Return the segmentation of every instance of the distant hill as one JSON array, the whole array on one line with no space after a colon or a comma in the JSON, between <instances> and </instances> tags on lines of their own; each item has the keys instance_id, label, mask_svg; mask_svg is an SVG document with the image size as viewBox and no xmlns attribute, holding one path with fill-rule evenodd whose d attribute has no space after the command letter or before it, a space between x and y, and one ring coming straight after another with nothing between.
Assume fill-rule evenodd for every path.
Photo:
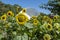
<instances>
[{"instance_id":1,"label":"distant hill","mask_svg":"<svg viewBox=\"0 0 60 40\"><path fill-rule=\"evenodd\" d=\"M31 16L37 16L39 13L36 9L32 8L27 8L27 14Z\"/></svg>"}]
</instances>

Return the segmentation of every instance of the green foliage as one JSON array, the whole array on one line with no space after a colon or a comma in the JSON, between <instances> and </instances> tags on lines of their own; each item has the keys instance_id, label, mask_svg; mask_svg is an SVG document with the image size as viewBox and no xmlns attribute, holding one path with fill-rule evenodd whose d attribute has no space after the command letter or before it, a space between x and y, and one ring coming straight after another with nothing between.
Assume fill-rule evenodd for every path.
<instances>
[{"instance_id":1,"label":"green foliage","mask_svg":"<svg viewBox=\"0 0 60 40\"><path fill-rule=\"evenodd\" d=\"M47 40L48 39L51 40L59 40L60 38L60 23L59 19L60 21L60 16L57 15L56 14L52 20L49 16L45 15L44 16L42 15L38 15L37 18L34 18L40 22L37 22L39 23L35 22L36 23L38 24L36 25L33 24L34 22L33 20L35 19L32 18L25 23L24 24L24 25L17 24L19 23L17 22L15 16L8 16L7 14L7 19L4 21L0 19L0 40L45 40L45 39ZM46 38L47 36L47 39L46 39ZM51 22L53 23L50 23Z\"/></svg>"},{"instance_id":2,"label":"green foliage","mask_svg":"<svg viewBox=\"0 0 60 40\"><path fill-rule=\"evenodd\" d=\"M45 5L39 7L44 8L50 10L52 13L60 15L60 0L49 0L47 4L43 4Z\"/></svg>"},{"instance_id":3,"label":"green foliage","mask_svg":"<svg viewBox=\"0 0 60 40\"><path fill-rule=\"evenodd\" d=\"M12 12L16 14L22 10L22 7L16 4L12 5L8 4L5 4L0 1L0 15L2 15L8 12L9 11L14 11Z\"/></svg>"}]
</instances>

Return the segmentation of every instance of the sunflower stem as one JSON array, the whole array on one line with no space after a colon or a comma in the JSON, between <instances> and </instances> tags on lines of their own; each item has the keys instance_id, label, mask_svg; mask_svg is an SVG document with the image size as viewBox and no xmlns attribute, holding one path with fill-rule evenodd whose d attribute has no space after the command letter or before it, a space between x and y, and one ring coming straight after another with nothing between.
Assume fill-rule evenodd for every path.
<instances>
[{"instance_id":1,"label":"sunflower stem","mask_svg":"<svg viewBox=\"0 0 60 40\"><path fill-rule=\"evenodd\" d=\"M21 40L22 40L22 34L21 36Z\"/></svg>"}]
</instances>

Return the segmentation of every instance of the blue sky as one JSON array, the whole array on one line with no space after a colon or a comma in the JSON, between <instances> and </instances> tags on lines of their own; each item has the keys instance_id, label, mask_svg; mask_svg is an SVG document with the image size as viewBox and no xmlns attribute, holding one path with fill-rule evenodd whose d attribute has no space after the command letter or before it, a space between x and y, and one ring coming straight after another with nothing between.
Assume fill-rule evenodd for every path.
<instances>
[{"instance_id":1,"label":"blue sky","mask_svg":"<svg viewBox=\"0 0 60 40\"><path fill-rule=\"evenodd\" d=\"M45 12L43 13L49 14L50 12L50 11L40 8L39 9L39 5L44 4L48 2L48 0L0 0L1 1L4 3L9 4L13 4L11 5L17 4L23 7L24 8L34 8L40 12Z\"/></svg>"}]
</instances>

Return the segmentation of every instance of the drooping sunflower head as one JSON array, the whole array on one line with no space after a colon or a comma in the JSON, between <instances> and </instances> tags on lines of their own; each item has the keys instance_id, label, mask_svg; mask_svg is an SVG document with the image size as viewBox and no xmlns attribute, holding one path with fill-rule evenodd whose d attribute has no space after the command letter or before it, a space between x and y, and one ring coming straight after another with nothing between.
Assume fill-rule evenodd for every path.
<instances>
[{"instance_id":1,"label":"drooping sunflower head","mask_svg":"<svg viewBox=\"0 0 60 40\"><path fill-rule=\"evenodd\" d=\"M9 28L11 23L8 23L4 25L5 28Z\"/></svg>"},{"instance_id":2,"label":"drooping sunflower head","mask_svg":"<svg viewBox=\"0 0 60 40\"><path fill-rule=\"evenodd\" d=\"M44 20L46 21L50 18L48 16L44 16L43 19Z\"/></svg>"},{"instance_id":3,"label":"drooping sunflower head","mask_svg":"<svg viewBox=\"0 0 60 40\"><path fill-rule=\"evenodd\" d=\"M47 30L51 31L52 29L52 25L48 23L46 29L47 27Z\"/></svg>"},{"instance_id":4,"label":"drooping sunflower head","mask_svg":"<svg viewBox=\"0 0 60 40\"><path fill-rule=\"evenodd\" d=\"M14 16L14 13L12 11L8 11L7 14L9 16Z\"/></svg>"},{"instance_id":5,"label":"drooping sunflower head","mask_svg":"<svg viewBox=\"0 0 60 40\"><path fill-rule=\"evenodd\" d=\"M22 11L22 13L26 13L26 8L23 8Z\"/></svg>"},{"instance_id":6,"label":"drooping sunflower head","mask_svg":"<svg viewBox=\"0 0 60 40\"><path fill-rule=\"evenodd\" d=\"M51 18L48 19L50 20L46 21L51 24L53 23L51 22L53 22Z\"/></svg>"},{"instance_id":7,"label":"drooping sunflower head","mask_svg":"<svg viewBox=\"0 0 60 40\"><path fill-rule=\"evenodd\" d=\"M56 19L60 16L56 15L52 18Z\"/></svg>"},{"instance_id":8,"label":"drooping sunflower head","mask_svg":"<svg viewBox=\"0 0 60 40\"><path fill-rule=\"evenodd\" d=\"M32 16L32 19L36 19L38 17L36 16Z\"/></svg>"},{"instance_id":9,"label":"drooping sunflower head","mask_svg":"<svg viewBox=\"0 0 60 40\"><path fill-rule=\"evenodd\" d=\"M28 22L28 17L23 14L18 14L17 16L16 14L16 19L17 23L22 24L23 25L27 20Z\"/></svg>"},{"instance_id":10,"label":"drooping sunflower head","mask_svg":"<svg viewBox=\"0 0 60 40\"><path fill-rule=\"evenodd\" d=\"M18 5L16 9L17 9L17 13L19 9Z\"/></svg>"},{"instance_id":11,"label":"drooping sunflower head","mask_svg":"<svg viewBox=\"0 0 60 40\"><path fill-rule=\"evenodd\" d=\"M3 33L3 31L4 30L0 29L0 33Z\"/></svg>"},{"instance_id":12,"label":"drooping sunflower head","mask_svg":"<svg viewBox=\"0 0 60 40\"><path fill-rule=\"evenodd\" d=\"M51 36L49 34L45 34L43 37L44 40L51 40Z\"/></svg>"},{"instance_id":13,"label":"drooping sunflower head","mask_svg":"<svg viewBox=\"0 0 60 40\"><path fill-rule=\"evenodd\" d=\"M33 20L33 25L37 26L36 25L38 24L38 20L36 19Z\"/></svg>"},{"instance_id":14,"label":"drooping sunflower head","mask_svg":"<svg viewBox=\"0 0 60 40\"><path fill-rule=\"evenodd\" d=\"M58 23L54 23L54 28L58 29L60 26L60 24Z\"/></svg>"},{"instance_id":15,"label":"drooping sunflower head","mask_svg":"<svg viewBox=\"0 0 60 40\"><path fill-rule=\"evenodd\" d=\"M7 17L5 13L4 15L1 16L1 20L5 21Z\"/></svg>"}]
</instances>

